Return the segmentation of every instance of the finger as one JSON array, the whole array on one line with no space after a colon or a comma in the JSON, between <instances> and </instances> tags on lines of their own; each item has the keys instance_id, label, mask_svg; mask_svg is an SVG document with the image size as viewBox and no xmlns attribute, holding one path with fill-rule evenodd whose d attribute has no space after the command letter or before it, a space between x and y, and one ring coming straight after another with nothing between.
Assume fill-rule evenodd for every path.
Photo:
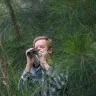
<instances>
[{"instance_id":1,"label":"finger","mask_svg":"<svg viewBox=\"0 0 96 96\"><path fill-rule=\"evenodd\" d=\"M42 55L42 53L38 53L38 56L41 57Z\"/></svg>"},{"instance_id":2,"label":"finger","mask_svg":"<svg viewBox=\"0 0 96 96\"><path fill-rule=\"evenodd\" d=\"M28 48L30 49L26 50L26 55L27 53L28 52L34 48Z\"/></svg>"}]
</instances>

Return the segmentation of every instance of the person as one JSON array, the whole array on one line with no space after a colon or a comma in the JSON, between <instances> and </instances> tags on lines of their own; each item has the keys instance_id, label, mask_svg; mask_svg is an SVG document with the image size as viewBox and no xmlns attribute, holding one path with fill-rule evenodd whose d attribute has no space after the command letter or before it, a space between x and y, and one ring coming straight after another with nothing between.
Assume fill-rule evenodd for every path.
<instances>
[{"instance_id":1,"label":"person","mask_svg":"<svg viewBox=\"0 0 96 96\"><path fill-rule=\"evenodd\" d=\"M53 51L52 44L52 40L50 39L46 36L39 36L35 38L33 42L33 48L29 48L26 52L27 62L25 70L23 72L19 81L18 88L22 90L27 89L28 91L31 85L31 88L35 89L35 92L33 92L32 96L55 96L56 92L59 90L63 89L63 93L65 89L66 91L66 88L68 80L68 76L64 76L63 73L57 74L52 61L51 56L51 55ZM33 54L32 52L33 49ZM29 86L28 84L29 81ZM27 84L27 88L26 85L26 84ZM29 57L28 55L29 53ZM26 82L28 83L24 83ZM63 96L63 94L61 95ZM34 87L35 86L37 87Z\"/></svg>"}]
</instances>

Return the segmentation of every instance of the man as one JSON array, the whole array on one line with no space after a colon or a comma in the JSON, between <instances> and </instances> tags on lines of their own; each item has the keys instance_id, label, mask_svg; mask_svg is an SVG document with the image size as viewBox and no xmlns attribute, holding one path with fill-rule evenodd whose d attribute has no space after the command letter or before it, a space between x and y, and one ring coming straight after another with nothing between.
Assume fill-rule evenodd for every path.
<instances>
[{"instance_id":1,"label":"man","mask_svg":"<svg viewBox=\"0 0 96 96\"><path fill-rule=\"evenodd\" d=\"M26 67L19 81L19 89L24 89L26 87L27 90L31 85L31 88L35 86L36 84L36 89L34 93L33 92L32 96L55 96L56 91L59 90L63 89L64 88L63 92L65 89L66 91L67 78L68 80L67 76L65 76L62 74L57 75L52 64L53 63L50 56L51 55L53 50L52 49L52 40L50 39L46 36L40 36L36 38L35 37L33 44L33 48L29 48L26 52L27 62ZM30 80L30 84L26 86L25 87L26 83L24 82L29 82ZM63 96L63 94L61 95Z\"/></svg>"}]
</instances>

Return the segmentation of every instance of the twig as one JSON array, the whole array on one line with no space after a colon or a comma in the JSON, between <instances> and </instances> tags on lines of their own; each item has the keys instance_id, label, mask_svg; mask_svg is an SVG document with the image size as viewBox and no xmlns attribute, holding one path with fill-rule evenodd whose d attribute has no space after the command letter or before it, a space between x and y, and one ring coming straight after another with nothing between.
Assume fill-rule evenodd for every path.
<instances>
[{"instance_id":1,"label":"twig","mask_svg":"<svg viewBox=\"0 0 96 96\"><path fill-rule=\"evenodd\" d=\"M0 42L0 47L2 52L2 56L3 60L2 59L3 63L2 61L3 65L3 69L1 66L0 68L3 78L3 84L5 85L8 95L9 96L10 96L10 92L7 80L6 75L6 58L4 52L4 50L2 46L1 41Z\"/></svg>"}]
</instances>

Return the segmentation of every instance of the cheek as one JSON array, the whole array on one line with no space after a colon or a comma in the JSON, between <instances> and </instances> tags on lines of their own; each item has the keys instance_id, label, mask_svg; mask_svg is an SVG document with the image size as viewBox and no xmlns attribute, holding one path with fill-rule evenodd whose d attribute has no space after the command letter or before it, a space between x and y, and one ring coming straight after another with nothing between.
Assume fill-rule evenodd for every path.
<instances>
[{"instance_id":1,"label":"cheek","mask_svg":"<svg viewBox=\"0 0 96 96\"><path fill-rule=\"evenodd\" d=\"M45 48L41 50L46 51L48 50Z\"/></svg>"},{"instance_id":2,"label":"cheek","mask_svg":"<svg viewBox=\"0 0 96 96\"><path fill-rule=\"evenodd\" d=\"M48 48L42 48L42 51L48 51Z\"/></svg>"}]
</instances>

